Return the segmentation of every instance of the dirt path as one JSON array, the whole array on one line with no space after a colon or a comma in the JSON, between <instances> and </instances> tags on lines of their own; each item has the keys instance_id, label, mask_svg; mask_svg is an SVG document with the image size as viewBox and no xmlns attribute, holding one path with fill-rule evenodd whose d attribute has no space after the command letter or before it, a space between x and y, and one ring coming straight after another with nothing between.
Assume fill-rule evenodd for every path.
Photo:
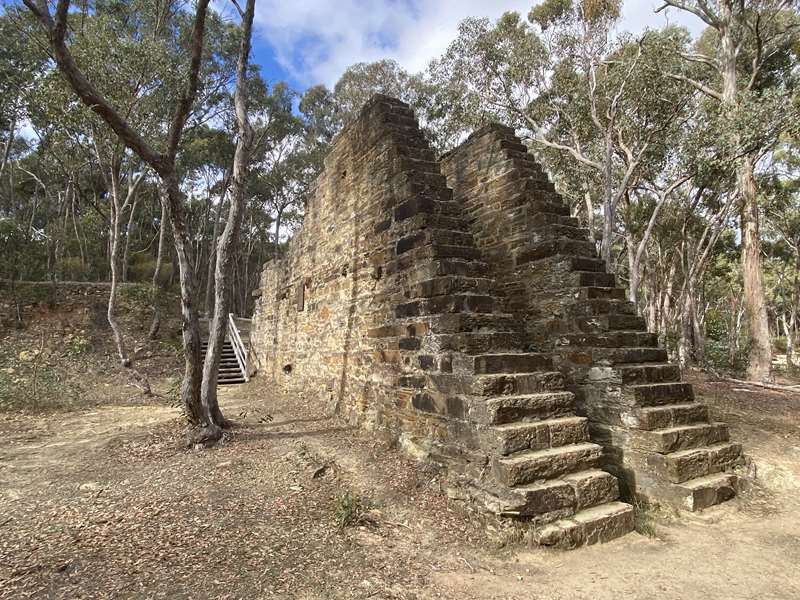
<instances>
[{"instance_id":1,"label":"dirt path","mask_svg":"<svg viewBox=\"0 0 800 600\"><path fill-rule=\"evenodd\" d=\"M320 415L319 408L298 398L272 398L255 384L223 391L222 402L227 414L242 424L222 447L200 452L183 449L180 423L175 410L164 406L117 406L38 418L0 417L0 598L273 598L330 599L351 598L524 600L640 598L791 599L800 597L800 505L795 498L800 490L800 398L768 397L771 409L754 408L750 397L702 389L749 447L764 481L739 500L698 515L665 516L655 524L657 539L633 534L609 544L560 553L524 545L515 529L500 525L446 499L438 474L357 430ZM338 529L335 510L346 493L369 506L360 525Z\"/></svg>"}]
</instances>

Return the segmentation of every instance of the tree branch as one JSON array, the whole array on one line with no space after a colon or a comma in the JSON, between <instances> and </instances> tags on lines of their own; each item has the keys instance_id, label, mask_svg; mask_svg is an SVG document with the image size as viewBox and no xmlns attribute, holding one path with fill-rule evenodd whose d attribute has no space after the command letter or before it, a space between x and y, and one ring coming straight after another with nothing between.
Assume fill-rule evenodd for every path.
<instances>
[{"instance_id":1,"label":"tree branch","mask_svg":"<svg viewBox=\"0 0 800 600\"><path fill-rule=\"evenodd\" d=\"M679 74L669 73L664 74L670 78L688 83L703 93L722 102L722 94L710 88L702 83L688 77Z\"/></svg>"},{"instance_id":2,"label":"tree branch","mask_svg":"<svg viewBox=\"0 0 800 600\"><path fill-rule=\"evenodd\" d=\"M44 1L39 5L33 0L22 0L42 25L47 33L55 60L62 74L76 93L89 108L101 117L122 140L158 172L164 167L164 156L154 151L105 98L84 76L66 45L65 40L70 0L59 0L56 9L56 20L52 18Z\"/></svg>"}]
</instances>

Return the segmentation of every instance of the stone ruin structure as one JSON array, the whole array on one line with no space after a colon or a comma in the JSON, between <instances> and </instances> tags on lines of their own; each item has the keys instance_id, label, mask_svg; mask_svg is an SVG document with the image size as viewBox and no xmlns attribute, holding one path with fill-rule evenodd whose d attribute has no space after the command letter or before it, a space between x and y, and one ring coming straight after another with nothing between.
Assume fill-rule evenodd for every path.
<instances>
[{"instance_id":1,"label":"stone ruin structure","mask_svg":"<svg viewBox=\"0 0 800 600\"><path fill-rule=\"evenodd\" d=\"M709 421L708 407L695 401L691 389L667 356L596 253L596 249L525 146L508 126L490 125L474 133L464 144L437 160L409 107L396 99L377 95L336 139L307 206L305 219L283 258L265 264L250 338L261 375L283 392L317 395L350 421L380 432L415 454L444 465L454 489L498 514L531 519L537 542L566 547L612 539L633 529L633 506L619 499L642 499L697 511L735 495L734 467L741 461L741 446L729 441L727 426Z\"/></svg>"}]
</instances>

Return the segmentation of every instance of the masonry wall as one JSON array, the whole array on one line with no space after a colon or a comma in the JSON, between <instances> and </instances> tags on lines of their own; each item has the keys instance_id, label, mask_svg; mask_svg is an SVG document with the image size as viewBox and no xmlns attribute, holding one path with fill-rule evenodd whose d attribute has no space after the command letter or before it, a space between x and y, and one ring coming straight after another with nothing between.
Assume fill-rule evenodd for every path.
<instances>
[{"instance_id":1,"label":"masonry wall","mask_svg":"<svg viewBox=\"0 0 800 600\"><path fill-rule=\"evenodd\" d=\"M282 259L265 265L251 336L261 374L276 391L309 395L325 400L328 409L401 442L405 448L446 466L451 487L497 513L529 517L540 525L535 538L546 544L575 545L613 538L632 529L632 508L618 501L617 479L597 468L603 451L589 440L587 420L574 414L574 400L549 354L525 351L522 321L511 311L509 280L488 247L474 239L485 231L472 228L464 202L457 202L407 105L380 95L367 104L356 121L337 137L308 205L305 220ZM500 222L494 235L505 236Z\"/></svg>"},{"instance_id":2,"label":"masonry wall","mask_svg":"<svg viewBox=\"0 0 800 600\"><path fill-rule=\"evenodd\" d=\"M322 397L330 409L347 416L352 422L375 428L424 452L460 454L477 446L474 428L469 425L467 395L441 391L466 385L446 345L455 340L444 338L455 323L434 306L434 300L424 300L447 290L421 289L443 266L425 240L424 232L433 218L445 219L451 195L414 117L405 104L379 96L364 108L360 118L337 138L307 207L303 226L293 238L283 259L266 264L254 316L253 344L260 373L282 390ZM469 271L468 250L452 249L451 254L463 254L463 268ZM482 298L476 295L469 301L480 304ZM460 301L449 296L442 303Z\"/></svg>"},{"instance_id":3,"label":"masonry wall","mask_svg":"<svg viewBox=\"0 0 800 600\"><path fill-rule=\"evenodd\" d=\"M647 331L643 320L597 254L595 247L531 155L510 128L492 124L474 133L464 144L442 158L442 170L454 192L454 199L465 207L477 244L497 267L497 276L508 296L506 305L523 327L525 349L550 353L566 384L576 396L578 414L588 417L593 441L605 446L603 468L618 475L625 484L626 495L697 510L734 496L736 478L733 469L741 460L741 445L731 442L726 425L709 421L709 408L695 401L691 385L681 381L680 368L667 362L667 352L658 346L657 337Z\"/></svg>"}]
</instances>

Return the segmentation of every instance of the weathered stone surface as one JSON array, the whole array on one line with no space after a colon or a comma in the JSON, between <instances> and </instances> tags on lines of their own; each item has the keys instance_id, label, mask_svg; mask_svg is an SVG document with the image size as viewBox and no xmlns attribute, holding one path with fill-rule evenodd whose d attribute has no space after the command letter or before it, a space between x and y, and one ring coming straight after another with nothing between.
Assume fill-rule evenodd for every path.
<instances>
[{"instance_id":1,"label":"weathered stone surface","mask_svg":"<svg viewBox=\"0 0 800 600\"><path fill-rule=\"evenodd\" d=\"M597 466L600 461L602 450L600 446L590 443L582 443L572 445L535 451L524 452L508 458L503 458L496 460L493 466L493 470L498 480L509 486L523 485L539 479L546 479Z\"/></svg>"},{"instance_id":2,"label":"weathered stone surface","mask_svg":"<svg viewBox=\"0 0 800 600\"><path fill-rule=\"evenodd\" d=\"M542 528L535 532L534 539L539 544L565 549L574 548L581 545L588 545L611 540L633 528L634 512L630 505L620 502L613 502L604 505L583 510L572 517L555 522Z\"/></svg>"},{"instance_id":3,"label":"weathered stone surface","mask_svg":"<svg viewBox=\"0 0 800 600\"><path fill-rule=\"evenodd\" d=\"M264 265L251 336L253 357L262 377L287 392L319 395L320 401L343 417L396 441L414 455L444 464L453 484L498 513L515 509L542 524L569 517L593 503L608 504L618 496L612 478L594 472L601 457L601 447L587 442L587 420L576 415L573 394L567 391L552 352L529 352L526 324L519 312L531 309L524 300L527 285L535 287L535 278L506 276L515 261L501 256L502 244L512 244L514 251L546 255L573 251L579 258L559 262L570 281L603 289L614 284L592 255L593 246L558 197L541 168L530 159L509 128L492 128L502 143L488 143L463 173L475 193L495 189L513 206L520 219L493 218L490 207L467 207L454 194L407 105L391 98L377 95L335 141L307 204L304 221L280 258ZM530 236L523 223L548 210L556 216L540 222L540 229ZM586 301L616 297L615 291L587 294ZM558 235L552 244L546 229Z\"/></svg>"},{"instance_id":4,"label":"weathered stone surface","mask_svg":"<svg viewBox=\"0 0 800 600\"><path fill-rule=\"evenodd\" d=\"M490 126L477 131L465 144L443 157L442 170L469 218L475 242L483 252L505 294L497 297L504 311L517 316L527 349L553 353L553 365L563 375L565 385L575 393L577 412L589 418L593 439L605 445L607 467L624 476L627 493L692 509L712 499L726 499L727 491L713 492L699 484L697 495L674 485L674 481L695 472L697 478L735 463L738 447L716 447L729 438L725 425L708 423L708 410L694 401L691 386L680 382L680 369L667 362L667 353L658 346L656 336L646 331L645 323L596 252L594 247L543 174L518 140L505 129ZM515 385L497 380L498 392L511 393Z\"/></svg>"}]
</instances>

